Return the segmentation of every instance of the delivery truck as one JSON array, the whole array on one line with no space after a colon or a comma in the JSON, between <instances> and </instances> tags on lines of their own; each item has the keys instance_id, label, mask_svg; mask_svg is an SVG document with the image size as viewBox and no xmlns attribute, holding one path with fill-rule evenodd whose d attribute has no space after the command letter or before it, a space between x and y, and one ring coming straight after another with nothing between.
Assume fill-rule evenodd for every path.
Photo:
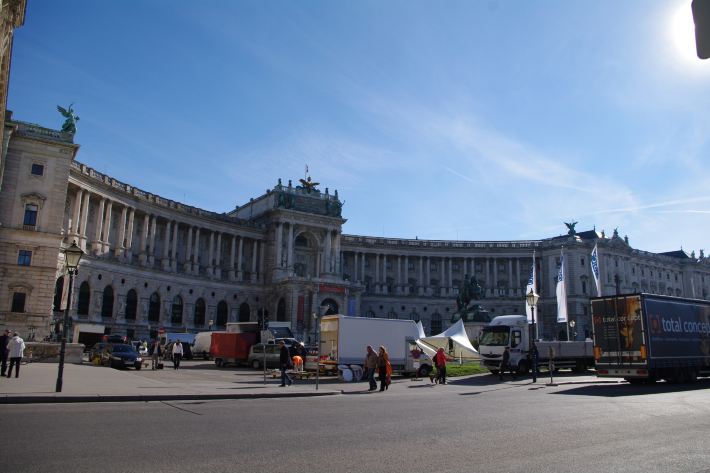
<instances>
[{"instance_id":1,"label":"delivery truck","mask_svg":"<svg viewBox=\"0 0 710 473\"><path fill-rule=\"evenodd\" d=\"M224 332L211 332L210 356L214 358L215 365L219 368L230 364L234 365L245 364L247 363L251 346L256 343L257 338L257 334L248 332L246 333Z\"/></svg>"},{"instance_id":2,"label":"delivery truck","mask_svg":"<svg viewBox=\"0 0 710 473\"><path fill-rule=\"evenodd\" d=\"M671 382L692 382L699 376L710 376L710 302L706 301L641 293L591 299L595 358L598 377L623 378L634 384L651 383L661 379Z\"/></svg>"},{"instance_id":3,"label":"delivery truck","mask_svg":"<svg viewBox=\"0 0 710 473\"><path fill-rule=\"evenodd\" d=\"M478 348L481 358L482 365L494 374L499 372L502 356L505 348L509 347L510 356L509 365L520 374L527 374L532 366L533 359L532 352L531 333L532 329L525 315L502 315L494 318L487 326L482 329ZM569 368L577 372L582 372L594 365L593 350L593 344L591 340L581 341L554 341L536 340L535 345L538 352L537 363L539 368L548 368L551 357L554 363L554 369Z\"/></svg>"},{"instance_id":4,"label":"delivery truck","mask_svg":"<svg viewBox=\"0 0 710 473\"><path fill-rule=\"evenodd\" d=\"M421 351L415 342L419 336L418 328L415 322L411 320L385 319L346 316L338 314L322 317L320 327L320 342L321 364L333 366L354 365L362 366L366 353L366 346L371 345L377 353L380 346L384 346L388 352L393 371L405 374L414 374L418 371L423 376L427 376L432 369L432 360Z\"/></svg>"}]
</instances>

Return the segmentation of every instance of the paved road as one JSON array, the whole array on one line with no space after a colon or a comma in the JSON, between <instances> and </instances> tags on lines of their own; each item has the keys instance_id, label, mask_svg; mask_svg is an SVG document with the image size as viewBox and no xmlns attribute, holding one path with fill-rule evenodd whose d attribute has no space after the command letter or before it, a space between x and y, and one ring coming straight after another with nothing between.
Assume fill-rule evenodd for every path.
<instances>
[{"instance_id":1,"label":"paved road","mask_svg":"<svg viewBox=\"0 0 710 473\"><path fill-rule=\"evenodd\" d=\"M560 377L558 387L524 381L499 383L493 376L482 376L433 387L427 382L399 380L386 393L368 393L364 384L339 397L257 400L0 406L1 440L6 471L21 472L159 472L218 472L253 471L326 472L470 472L710 472L710 448L707 440L710 429L709 379L684 388L661 384L650 387L633 387L626 384L602 383L591 377Z\"/></svg>"}]
</instances>

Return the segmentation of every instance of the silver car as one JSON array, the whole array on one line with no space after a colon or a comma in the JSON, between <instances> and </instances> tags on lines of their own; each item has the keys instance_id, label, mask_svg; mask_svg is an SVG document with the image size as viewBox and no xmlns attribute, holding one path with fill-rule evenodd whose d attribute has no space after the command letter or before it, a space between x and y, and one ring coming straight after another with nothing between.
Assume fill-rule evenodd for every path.
<instances>
[{"instance_id":1,"label":"silver car","mask_svg":"<svg viewBox=\"0 0 710 473\"><path fill-rule=\"evenodd\" d=\"M248 362L249 366L255 369L262 369L264 361L265 359L267 368L279 368L280 362L280 345L272 344L263 345L265 344L258 343L251 346L248 357ZM266 353L264 353L264 345L266 348Z\"/></svg>"}]
</instances>

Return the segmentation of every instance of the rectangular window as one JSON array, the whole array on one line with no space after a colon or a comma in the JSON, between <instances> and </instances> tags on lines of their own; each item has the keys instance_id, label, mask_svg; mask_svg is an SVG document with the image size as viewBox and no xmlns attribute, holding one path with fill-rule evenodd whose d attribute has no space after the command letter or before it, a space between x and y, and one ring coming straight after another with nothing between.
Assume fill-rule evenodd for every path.
<instances>
[{"instance_id":1,"label":"rectangular window","mask_svg":"<svg viewBox=\"0 0 710 473\"><path fill-rule=\"evenodd\" d=\"M44 172L44 165L38 164L32 164L31 173L31 174L39 176L42 176Z\"/></svg>"},{"instance_id":2,"label":"rectangular window","mask_svg":"<svg viewBox=\"0 0 710 473\"><path fill-rule=\"evenodd\" d=\"M585 264L585 259L583 258L580 259L581 265L582 266L586 265Z\"/></svg>"},{"instance_id":3,"label":"rectangular window","mask_svg":"<svg viewBox=\"0 0 710 473\"><path fill-rule=\"evenodd\" d=\"M25 312L26 293L16 292L13 294L11 312L18 312L20 313Z\"/></svg>"},{"instance_id":4,"label":"rectangular window","mask_svg":"<svg viewBox=\"0 0 710 473\"><path fill-rule=\"evenodd\" d=\"M26 204L25 208L25 212L24 216L23 225L28 226L36 226L38 206L34 204Z\"/></svg>"},{"instance_id":5,"label":"rectangular window","mask_svg":"<svg viewBox=\"0 0 710 473\"><path fill-rule=\"evenodd\" d=\"M18 263L16 263L20 266L30 266L31 262L31 260L32 252L28 250L20 250L18 256Z\"/></svg>"}]
</instances>

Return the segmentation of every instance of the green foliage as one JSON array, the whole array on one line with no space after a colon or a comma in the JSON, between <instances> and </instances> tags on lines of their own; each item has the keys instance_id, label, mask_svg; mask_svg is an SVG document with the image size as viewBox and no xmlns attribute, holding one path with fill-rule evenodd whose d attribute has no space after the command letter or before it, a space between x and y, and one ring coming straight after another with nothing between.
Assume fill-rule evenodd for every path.
<instances>
[{"instance_id":1,"label":"green foliage","mask_svg":"<svg viewBox=\"0 0 710 473\"><path fill-rule=\"evenodd\" d=\"M481 367L479 362L465 362L459 366L458 362L448 362L446 369L446 374L447 378L454 377L458 377L471 375L476 374L489 373L488 369Z\"/></svg>"}]
</instances>

